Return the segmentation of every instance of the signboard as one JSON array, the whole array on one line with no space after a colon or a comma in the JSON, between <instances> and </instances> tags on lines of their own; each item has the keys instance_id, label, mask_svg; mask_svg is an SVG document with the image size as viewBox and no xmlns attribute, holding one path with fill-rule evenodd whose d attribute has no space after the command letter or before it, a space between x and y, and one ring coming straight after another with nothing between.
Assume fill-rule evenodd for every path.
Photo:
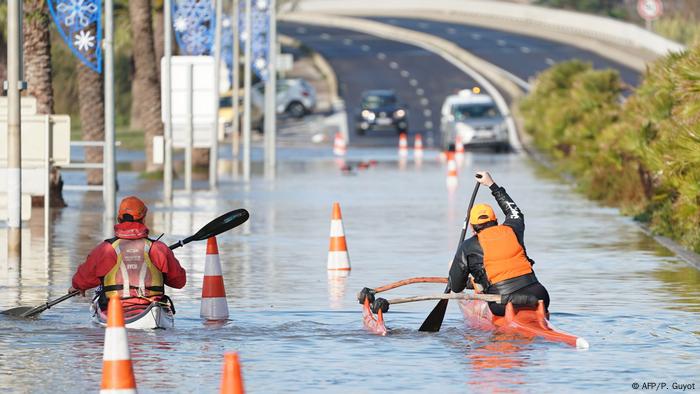
<instances>
[{"instance_id":1,"label":"signboard","mask_svg":"<svg viewBox=\"0 0 700 394\"><path fill-rule=\"evenodd\" d=\"M654 20L658 18L662 15L663 11L663 5L661 0L638 0L637 6L637 10L640 16L644 19L648 21Z\"/></svg>"},{"instance_id":2,"label":"signboard","mask_svg":"<svg viewBox=\"0 0 700 394\"><path fill-rule=\"evenodd\" d=\"M193 139L193 146L197 148L212 148L212 130L217 120L217 115L214 103L218 98L214 82L214 58L210 56L172 56L171 61L171 103L173 138L173 147L182 148L186 147L188 118L187 96L192 93ZM187 92L187 74L189 65L192 65L192 92ZM161 62L161 73L166 69L163 58ZM162 89L162 97L166 96L165 85L161 85ZM165 122L165 114L162 110L162 118Z\"/></svg>"}]
</instances>

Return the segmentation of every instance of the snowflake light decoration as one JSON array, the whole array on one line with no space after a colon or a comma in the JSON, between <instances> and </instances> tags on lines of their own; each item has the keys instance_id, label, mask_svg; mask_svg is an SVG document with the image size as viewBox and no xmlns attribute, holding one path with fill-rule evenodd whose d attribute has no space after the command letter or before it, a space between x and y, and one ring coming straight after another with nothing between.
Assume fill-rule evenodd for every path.
<instances>
[{"instance_id":1,"label":"snowflake light decoration","mask_svg":"<svg viewBox=\"0 0 700 394\"><path fill-rule=\"evenodd\" d=\"M204 55L211 53L214 39L215 19L213 4L213 0L177 0L172 2L173 14L173 26L176 33L176 37L180 50L183 54L195 56Z\"/></svg>"},{"instance_id":2,"label":"snowflake light decoration","mask_svg":"<svg viewBox=\"0 0 700 394\"><path fill-rule=\"evenodd\" d=\"M102 52L101 48L102 34L101 7L101 0L47 0L51 15L63 40L75 55L87 66L100 74L102 70Z\"/></svg>"},{"instance_id":3,"label":"snowflake light decoration","mask_svg":"<svg viewBox=\"0 0 700 394\"><path fill-rule=\"evenodd\" d=\"M266 81L268 74L267 63L269 47L269 11L267 7L269 3L265 0L253 0L251 17L252 21L251 29L252 59L252 68L255 73L261 80ZM241 46L243 49L247 38L245 32L245 4L241 1L239 16L239 27Z\"/></svg>"}]
</instances>

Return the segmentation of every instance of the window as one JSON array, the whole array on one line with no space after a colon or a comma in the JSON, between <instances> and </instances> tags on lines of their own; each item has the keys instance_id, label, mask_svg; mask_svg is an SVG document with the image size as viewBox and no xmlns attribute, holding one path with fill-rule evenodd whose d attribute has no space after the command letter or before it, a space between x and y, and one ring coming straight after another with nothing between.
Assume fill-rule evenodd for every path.
<instances>
[{"instance_id":1,"label":"window","mask_svg":"<svg viewBox=\"0 0 700 394\"><path fill-rule=\"evenodd\" d=\"M495 105L491 104L469 104L467 105L457 105L453 107L453 114L456 121L463 121L468 119L483 118L491 118L498 117L499 113Z\"/></svg>"},{"instance_id":2,"label":"window","mask_svg":"<svg viewBox=\"0 0 700 394\"><path fill-rule=\"evenodd\" d=\"M376 109L382 107L391 105L396 104L397 101L395 96L383 95L367 95L363 100L362 107L369 109Z\"/></svg>"}]
</instances>

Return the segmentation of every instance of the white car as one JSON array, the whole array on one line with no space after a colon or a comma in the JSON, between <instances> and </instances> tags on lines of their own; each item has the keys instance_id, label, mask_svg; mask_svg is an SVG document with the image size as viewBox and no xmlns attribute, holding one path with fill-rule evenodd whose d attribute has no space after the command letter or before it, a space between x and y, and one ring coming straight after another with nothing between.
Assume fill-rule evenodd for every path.
<instances>
[{"instance_id":1,"label":"white car","mask_svg":"<svg viewBox=\"0 0 700 394\"><path fill-rule=\"evenodd\" d=\"M277 114L287 114L296 118L300 118L312 112L316 106L316 92L312 85L302 78L295 79L281 79L277 81L276 88L276 94ZM264 108L264 81L254 85L252 97L253 103L260 108Z\"/></svg>"},{"instance_id":2,"label":"white car","mask_svg":"<svg viewBox=\"0 0 700 394\"><path fill-rule=\"evenodd\" d=\"M448 96L443 103L441 110L441 131L443 144L447 150L454 146L458 134L464 147L487 147L499 151L508 151L510 147L506 122L490 95L480 94L478 88L471 90L462 90L457 94Z\"/></svg>"}]
</instances>

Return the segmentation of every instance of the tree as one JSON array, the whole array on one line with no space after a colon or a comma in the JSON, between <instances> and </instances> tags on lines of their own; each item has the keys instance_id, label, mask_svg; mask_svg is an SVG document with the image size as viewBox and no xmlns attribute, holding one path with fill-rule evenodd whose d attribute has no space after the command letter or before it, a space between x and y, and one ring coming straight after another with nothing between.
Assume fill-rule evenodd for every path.
<instances>
[{"instance_id":1,"label":"tree","mask_svg":"<svg viewBox=\"0 0 700 394\"><path fill-rule=\"evenodd\" d=\"M23 46L25 78L28 83L27 95L37 98L37 111L41 114L53 114L54 99L52 81L51 46L49 27L51 23L46 0L25 0L24 5L24 48ZM65 203L62 196L62 182L60 174L57 169L51 176L51 197L50 205L54 207L64 207Z\"/></svg>"},{"instance_id":2,"label":"tree","mask_svg":"<svg viewBox=\"0 0 700 394\"><path fill-rule=\"evenodd\" d=\"M130 0L129 5L129 12L132 31L132 50L134 61L134 77L132 87L132 106L138 106L143 110L142 117L146 150L146 172L157 171L160 167L153 164L153 137L164 133L161 118L160 86L157 72L153 30L151 0Z\"/></svg>"},{"instance_id":3,"label":"tree","mask_svg":"<svg viewBox=\"0 0 700 394\"><path fill-rule=\"evenodd\" d=\"M81 61L76 61L76 68L78 79L78 94L83 140L88 141L104 141L105 137L104 104L104 82L103 75L96 72L85 65ZM85 147L85 161L91 163L103 163L103 148ZM101 169L92 169L87 171L87 180L89 185L98 185L103 183L103 173Z\"/></svg>"}]
</instances>

